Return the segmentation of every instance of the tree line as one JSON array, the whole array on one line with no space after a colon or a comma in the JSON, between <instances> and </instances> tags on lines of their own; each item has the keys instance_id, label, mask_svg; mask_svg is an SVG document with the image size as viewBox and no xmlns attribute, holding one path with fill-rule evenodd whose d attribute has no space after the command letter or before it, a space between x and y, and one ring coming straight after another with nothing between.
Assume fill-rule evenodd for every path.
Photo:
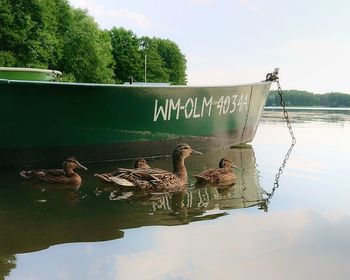
<instances>
[{"instance_id":1,"label":"tree line","mask_svg":"<svg viewBox=\"0 0 350 280\"><path fill-rule=\"evenodd\" d=\"M145 57L147 61L147 82L168 82L172 84L187 84L186 69L186 60L178 45L170 40L146 36L138 37L131 31L120 27L114 27L110 30L102 30L94 20L85 10L77 9L70 6L67 0L0 0L0 66L17 67L26 67L52 69L61 70L64 74L60 79L67 81L103 83L122 83L127 81L132 77L134 81L144 81L144 69Z\"/></svg>"},{"instance_id":2,"label":"tree line","mask_svg":"<svg viewBox=\"0 0 350 280\"><path fill-rule=\"evenodd\" d=\"M306 91L292 90L283 90L283 96L287 106L310 106L333 107L350 107L350 94L335 92L328 93L322 94L315 94L311 92ZM280 99L279 95L277 91L271 91L267 100L266 106L280 106Z\"/></svg>"}]
</instances>

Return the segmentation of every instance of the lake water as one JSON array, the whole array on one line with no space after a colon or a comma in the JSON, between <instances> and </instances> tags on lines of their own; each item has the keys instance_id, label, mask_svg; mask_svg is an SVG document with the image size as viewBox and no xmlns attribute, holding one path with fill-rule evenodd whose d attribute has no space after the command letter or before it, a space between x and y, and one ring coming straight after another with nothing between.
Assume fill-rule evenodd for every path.
<instances>
[{"instance_id":1,"label":"lake water","mask_svg":"<svg viewBox=\"0 0 350 280\"><path fill-rule=\"evenodd\" d=\"M294 109L289 112L297 142L287 162L283 161L292 141L280 110L265 110L254 141L250 146L213 151L202 156L194 156L186 161L190 177L190 187L186 192L169 195L147 195L118 189L114 185L103 185L92 176L94 172L114 170L115 165L129 167L133 164L129 161L88 166L91 171L79 173L85 178L79 190L65 189L23 182L16 171L0 171L0 278L11 279L337 279L350 279L350 193L348 164L350 156L350 110L298 110ZM237 184L231 188L194 188L192 175L204 169L217 166L219 159L224 156L232 158L237 166ZM171 159L163 158L151 162L151 166L171 169ZM276 174L284 162L285 167L271 198Z\"/></svg>"}]
</instances>

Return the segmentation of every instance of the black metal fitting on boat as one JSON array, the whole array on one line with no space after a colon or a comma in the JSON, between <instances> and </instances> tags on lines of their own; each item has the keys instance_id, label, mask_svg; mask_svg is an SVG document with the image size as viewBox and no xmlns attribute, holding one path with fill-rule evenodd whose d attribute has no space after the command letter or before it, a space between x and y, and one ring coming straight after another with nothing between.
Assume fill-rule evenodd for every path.
<instances>
[{"instance_id":1,"label":"black metal fitting on boat","mask_svg":"<svg viewBox=\"0 0 350 280\"><path fill-rule=\"evenodd\" d=\"M273 72L272 73L268 73L266 76L265 82L266 81L276 81L280 78L278 76L279 72L279 68L275 68Z\"/></svg>"}]
</instances>

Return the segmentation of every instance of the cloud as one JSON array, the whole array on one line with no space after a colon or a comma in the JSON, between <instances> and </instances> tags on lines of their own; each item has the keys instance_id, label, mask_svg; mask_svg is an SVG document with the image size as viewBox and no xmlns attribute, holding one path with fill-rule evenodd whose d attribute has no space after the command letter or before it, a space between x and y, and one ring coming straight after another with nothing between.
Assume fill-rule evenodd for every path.
<instances>
[{"instance_id":1,"label":"cloud","mask_svg":"<svg viewBox=\"0 0 350 280\"><path fill-rule=\"evenodd\" d=\"M116 279L166 279L226 279L234 272L235 279L254 279L261 278L261 272L270 267L269 274L269 279L281 279L281 275L286 279L314 279L316 269L320 279L329 279L329 276L335 274L334 279L345 279L349 272L347 260L350 256L350 242L348 238L350 231L350 216L339 213L333 216L325 215L319 212L308 210L271 213L265 216L255 215L238 214L226 218L224 232L222 227L223 219L190 227L159 228L147 241L152 243L151 249L117 256L115 260L114 268L116 275ZM208 231L212 238L208 241ZM291 262L293 266L299 269L290 268ZM137 267L137 269L130 269L130 267ZM220 222L221 226L216 225Z\"/></svg>"},{"instance_id":2,"label":"cloud","mask_svg":"<svg viewBox=\"0 0 350 280\"><path fill-rule=\"evenodd\" d=\"M278 50L280 54L287 54L293 58L301 57L304 58L308 57L308 60L314 63L318 62L320 59L322 62L333 63L331 64L337 63L341 64L345 61L348 66L349 58L348 53L350 45L350 41L339 40L330 38L317 38L315 39L295 39L290 41L286 44L280 48Z\"/></svg>"},{"instance_id":3,"label":"cloud","mask_svg":"<svg viewBox=\"0 0 350 280\"><path fill-rule=\"evenodd\" d=\"M193 3L201 5L210 5L214 3L216 1L214 0L192 0Z\"/></svg>"},{"instance_id":4,"label":"cloud","mask_svg":"<svg viewBox=\"0 0 350 280\"><path fill-rule=\"evenodd\" d=\"M256 12L260 9L259 8L258 5L253 2L250 0L238 0L240 6L241 6L251 11Z\"/></svg>"},{"instance_id":5,"label":"cloud","mask_svg":"<svg viewBox=\"0 0 350 280\"><path fill-rule=\"evenodd\" d=\"M151 20L145 15L141 13L136 12L125 9L110 9L106 7L91 0L70 0L71 5L78 8L86 9L90 12L88 13L95 18L95 20L101 24L103 28L110 28L114 26L125 25L135 25L139 27L146 28L150 27L152 24Z\"/></svg>"},{"instance_id":6,"label":"cloud","mask_svg":"<svg viewBox=\"0 0 350 280\"><path fill-rule=\"evenodd\" d=\"M249 83L262 80L265 77L266 69L272 69L267 67L260 67L254 64L253 66L249 61L246 65L238 61L234 62L234 57L230 57L227 55L221 58L219 55L210 57L208 55L198 56L198 54L188 54L188 69L187 73L188 77L189 85L198 85L202 86L207 85L227 85Z\"/></svg>"},{"instance_id":7,"label":"cloud","mask_svg":"<svg viewBox=\"0 0 350 280\"><path fill-rule=\"evenodd\" d=\"M167 278L174 279L191 279L189 269L184 269L186 266L186 258L176 257L175 259L172 252L168 252L160 250L156 250L154 251L145 251L136 253L117 257L116 260L117 267L116 272L116 279L163 279ZM130 267L137 267L137 269L131 270ZM178 271L176 268L181 267L182 269Z\"/></svg>"},{"instance_id":8,"label":"cloud","mask_svg":"<svg viewBox=\"0 0 350 280\"><path fill-rule=\"evenodd\" d=\"M295 158L288 162L289 167L295 169L299 171L310 173L319 174L323 174L329 170L329 165L319 162L315 160L305 160L305 158Z\"/></svg>"},{"instance_id":9,"label":"cloud","mask_svg":"<svg viewBox=\"0 0 350 280\"><path fill-rule=\"evenodd\" d=\"M298 39L292 40L274 51L275 56L284 64L284 70L287 72L283 75L287 77L291 84L290 88L295 88L309 90L323 93L334 91L350 92L350 88L348 80L348 71L350 63L349 48L350 50L350 40L331 38L315 38L313 39Z\"/></svg>"}]
</instances>

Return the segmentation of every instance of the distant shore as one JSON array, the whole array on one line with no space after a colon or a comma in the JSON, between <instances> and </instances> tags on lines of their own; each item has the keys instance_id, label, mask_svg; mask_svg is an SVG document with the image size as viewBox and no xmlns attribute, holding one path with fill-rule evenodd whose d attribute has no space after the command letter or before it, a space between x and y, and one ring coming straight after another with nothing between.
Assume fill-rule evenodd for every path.
<instances>
[{"instance_id":1,"label":"distant shore","mask_svg":"<svg viewBox=\"0 0 350 280\"><path fill-rule=\"evenodd\" d=\"M311 106L287 106L286 109L289 110L306 110L323 111L350 111L350 107L329 107ZM265 105L264 110L277 110L281 109L281 106L266 106Z\"/></svg>"},{"instance_id":2,"label":"distant shore","mask_svg":"<svg viewBox=\"0 0 350 280\"><path fill-rule=\"evenodd\" d=\"M333 92L321 94L317 94L310 92L298 90L284 90L283 95L286 105L290 107L303 107L334 108L350 108L350 94L345 93ZM278 92L274 90L275 91L271 91L267 100L266 106L280 106L280 98Z\"/></svg>"}]
</instances>

